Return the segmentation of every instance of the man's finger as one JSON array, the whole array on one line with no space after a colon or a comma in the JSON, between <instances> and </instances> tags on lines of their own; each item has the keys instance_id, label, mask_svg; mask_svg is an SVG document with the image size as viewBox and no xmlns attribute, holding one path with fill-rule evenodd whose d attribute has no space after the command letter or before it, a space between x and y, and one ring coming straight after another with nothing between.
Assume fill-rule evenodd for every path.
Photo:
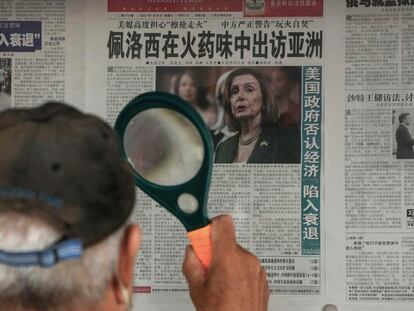
<instances>
[{"instance_id":1,"label":"man's finger","mask_svg":"<svg viewBox=\"0 0 414 311\"><path fill-rule=\"evenodd\" d=\"M228 215L221 215L212 219L212 253L213 259L221 254L228 252L229 248L233 248L237 246L234 225L232 217Z\"/></svg>"},{"instance_id":2,"label":"man's finger","mask_svg":"<svg viewBox=\"0 0 414 311\"><path fill-rule=\"evenodd\" d=\"M206 276L206 271L204 267L200 261L197 257L191 245L187 245L185 252L185 256L182 268L183 273L188 283L190 288L196 288L200 287L204 284Z\"/></svg>"}]
</instances>

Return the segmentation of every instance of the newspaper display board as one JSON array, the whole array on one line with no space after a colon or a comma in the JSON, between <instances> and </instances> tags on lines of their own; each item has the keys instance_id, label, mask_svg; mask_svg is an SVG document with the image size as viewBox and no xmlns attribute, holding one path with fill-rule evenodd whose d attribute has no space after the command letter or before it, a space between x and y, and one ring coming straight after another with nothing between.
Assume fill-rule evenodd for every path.
<instances>
[{"instance_id":1,"label":"newspaper display board","mask_svg":"<svg viewBox=\"0 0 414 311\"><path fill-rule=\"evenodd\" d=\"M210 216L227 213L234 217L239 243L256 254L267 271L271 292L269 310L406 310L414 307L414 194L414 159L399 156L401 125L414 136L414 125L406 122L408 114L414 115L414 0L337 0L333 1L311 0L142 0L74 1L58 0L5 0L0 3L0 108L36 106L47 100L65 101L101 116L113 124L118 113L132 98L146 91L159 90L180 94L180 84L184 76L203 95L204 103L198 107L215 140L216 146L238 133L229 129L223 119L221 84L230 73L240 68L251 68L267 79L270 91L278 102L281 128L292 130L301 145L291 162L258 160L254 163L215 163L208 205ZM183 226L139 190L134 217L143 229L143 240L135 271L134 310L192 310L181 266L186 240ZM266 149L272 142L271 138L261 142L259 147Z\"/></svg>"}]
</instances>

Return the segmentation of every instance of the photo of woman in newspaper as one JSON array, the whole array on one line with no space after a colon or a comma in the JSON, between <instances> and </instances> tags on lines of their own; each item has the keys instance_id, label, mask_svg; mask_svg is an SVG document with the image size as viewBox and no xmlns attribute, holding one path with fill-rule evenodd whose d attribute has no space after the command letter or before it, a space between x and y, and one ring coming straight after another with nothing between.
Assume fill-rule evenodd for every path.
<instances>
[{"instance_id":1,"label":"photo of woman in newspaper","mask_svg":"<svg viewBox=\"0 0 414 311\"><path fill-rule=\"evenodd\" d=\"M227 66L158 66L156 70L156 89L173 93L181 97L194 107L200 113L210 130L215 148L215 163L300 163L301 87L301 76L302 68L298 66L257 66L253 67ZM244 102L239 98L233 115L230 90L232 82L243 77L248 77L255 87L254 95L258 97L257 104L254 98L244 98ZM243 97L244 86L240 91L239 97ZM250 108L254 109L252 113L257 117L249 114Z\"/></svg>"},{"instance_id":2,"label":"photo of woman in newspaper","mask_svg":"<svg viewBox=\"0 0 414 311\"><path fill-rule=\"evenodd\" d=\"M227 78L224 91L224 107L226 115L226 122L229 130L238 133L218 145L215 156L215 163L300 163L300 143L298 130L294 128L283 128L277 125L278 117L278 108L270 87L268 77L259 71L248 67L242 67L232 71Z\"/></svg>"}]
</instances>

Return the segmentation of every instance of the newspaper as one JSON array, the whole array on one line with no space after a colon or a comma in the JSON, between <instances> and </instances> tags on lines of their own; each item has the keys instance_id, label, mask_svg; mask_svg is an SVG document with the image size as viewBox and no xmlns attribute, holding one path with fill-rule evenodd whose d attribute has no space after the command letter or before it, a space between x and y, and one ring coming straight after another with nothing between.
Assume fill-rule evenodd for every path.
<instances>
[{"instance_id":1,"label":"newspaper","mask_svg":"<svg viewBox=\"0 0 414 311\"><path fill-rule=\"evenodd\" d=\"M397 134L402 126L409 135L414 135L414 126L405 120L414 114L414 0L349 0L345 1L299 0L241 0L225 1L210 0L84 1L10 0L0 2L0 108L36 106L47 100L65 101L101 116L113 124L119 112L132 99L143 92L158 90L187 96L179 90L184 75L203 96L197 108L210 129L217 149L225 141L239 134L224 121L222 82L230 73L240 68L250 68L265 76L271 93L278 103L280 129L294 132L301 148L288 160L270 160L257 156L255 163L237 163L237 157L222 162L217 152L209 194L208 212L210 217L227 212L234 217L239 243L256 254L266 270L272 294L268 310L407 310L414 302L414 210L413 206L414 161L400 155ZM134 217L143 229L143 239L135 271L134 301L136 310L192 310L181 266L187 240L185 229L178 220L137 189L137 201ZM273 141L264 139L262 147L267 147Z\"/></svg>"},{"instance_id":2,"label":"newspaper","mask_svg":"<svg viewBox=\"0 0 414 311\"><path fill-rule=\"evenodd\" d=\"M408 114L413 112L413 84L414 80L413 35L414 18L413 2L404 2L385 1L384 6L372 3L347 2L346 30L345 87L345 228L346 299L354 301L409 301L414 302L414 289L412 264L414 257L414 236L412 196L413 182L413 142L411 138L414 129Z\"/></svg>"}]
</instances>

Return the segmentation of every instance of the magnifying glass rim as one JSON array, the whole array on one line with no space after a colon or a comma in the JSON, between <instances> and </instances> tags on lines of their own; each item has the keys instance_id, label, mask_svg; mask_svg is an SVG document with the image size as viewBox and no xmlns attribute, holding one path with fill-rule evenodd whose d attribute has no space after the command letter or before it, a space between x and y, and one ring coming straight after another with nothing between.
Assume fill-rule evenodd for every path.
<instances>
[{"instance_id":1,"label":"magnifying glass rim","mask_svg":"<svg viewBox=\"0 0 414 311\"><path fill-rule=\"evenodd\" d=\"M176 188L189 183L198 176L201 171L207 169L208 171L208 180L210 179L213 153L213 143L209 132L204 121L197 111L188 103L179 97L165 92L156 91L145 93L136 97L125 106L119 115L115 123L115 128L119 136L119 141L122 155L127 161L132 170L134 179L140 184L147 184L155 188L163 189L170 188ZM127 154L125 150L124 139L125 133L129 123L135 116L144 111L159 108L163 108L180 113L189 121L194 125L200 135L204 148L204 158L198 170L190 179L173 185L164 185L155 183L143 177L136 171L128 160ZM208 165L210 162L210 168Z\"/></svg>"},{"instance_id":2,"label":"magnifying glass rim","mask_svg":"<svg viewBox=\"0 0 414 311\"><path fill-rule=\"evenodd\" d=\"M154 183L146 179L137 173L129 162L135 184L148 195L178 218L188 231L192 231L204 227L209 224L209 220L206 207L212 170L213 148L212 138L208 129L203 119L193 107L178 96L163 92L149 92L140 95L129 102L121 111L115 123L115 129L119 137L120 151L124 159L128 162L124 146L124 137L126 129L129 123L139 112L153 108L164 108L179 112L190 121L198 130L204 145L204 158L200 168L191 179L181 184L175 185L162 185ZM197 211L191 214L186 213L177 205L178 196L184 193L188 193L194 196L199 202Z\"/></svg>"}]
</instances>

